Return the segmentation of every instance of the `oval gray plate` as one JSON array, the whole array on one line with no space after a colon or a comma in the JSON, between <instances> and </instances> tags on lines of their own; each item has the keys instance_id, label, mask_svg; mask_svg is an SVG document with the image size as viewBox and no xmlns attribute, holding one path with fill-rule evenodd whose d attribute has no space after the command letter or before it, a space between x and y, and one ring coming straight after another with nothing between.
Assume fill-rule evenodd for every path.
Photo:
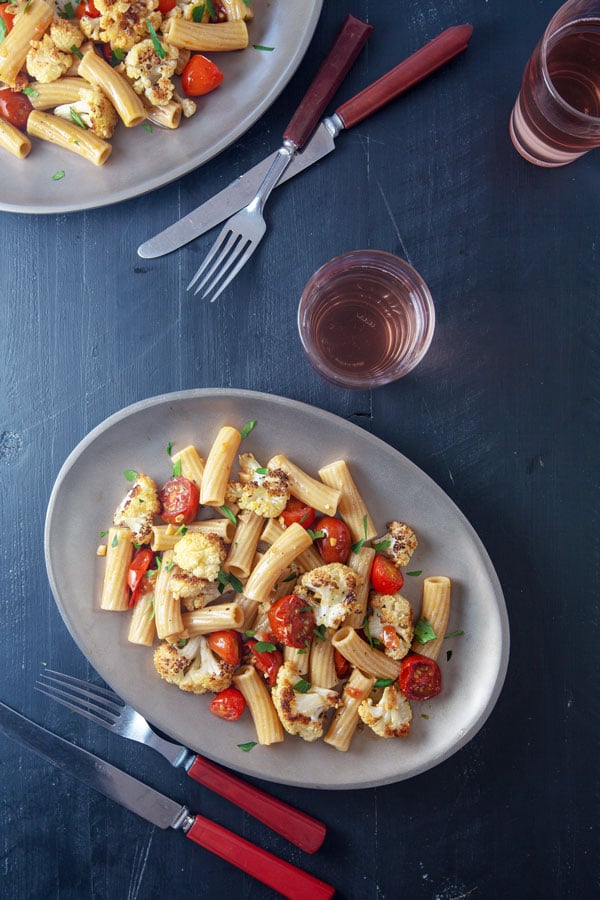
<instances>
[{"instance_id":1,"label":"oval gray plate","mask_svg":"<svg viewBox=\"0 0 600 900\"><path fill-rule=\"evenodd\" d=\"M248 775L298 786L335 789L360 788L402 780L428 770L453 754L475 735L493 709L505 678L509 648L508 620L501 588L487 553L472 527L453 503L429 477L393 448L344 419L301 403L261 393L223 389L199 389L155 397L123 409L95 428L72 452L61 469L50 497L45 533L45 552L49 580L60 612L76 643L108 684L159 728L195 751ZM171 440L174 450L194 442L205 456L220 425L230 424L240 428L252 418L259 422L242 446L263 462L276 453L284 453L310 473L338 458L346 459L375 522L383 532L387 522L396 517L411 524L421 541L408 569L423 571L422 577L407 577L403 591L419 613L422 580L426 575L445 574L453 580L452 610L448 631L464 629L464 636L449 639L440 659L444 692L429 703L413 703L413 727L407 739L378 739L367 730L356 734L349 752L341 753L321 742L310 744L288 735L282 744L243 751L236 746L256 738L248 713L235 724L217 719L209 712L209 697L189 695L162 681L153 670L151 649L127 644L129 613L110 613L98 609L104 564L94 553L118 503L130 486L122 474L127 469L143 470L162 484L172 473L166 445ZM453 651L448 662L445 649Z\"/></svg>"},{"instance_id":2,"label":"oval gray plate","mask_svg":"<svg viewBox=\"0 0 600 900\"><path fill-rule=\"evenodd\" d=\"M3 158L3 177L0 192L0 210L31 214L69 212L99 207L134 197L176 180L214 157L247 131L273 103L295 72L307 49L317 24L324 0L306 0L300 13L291 14L285 3L273 3L268 0L253 0L254 18L249 24L250 46L244 51L212 55L226 76L217 90L197 100L198 112L173 132L153 126L151 134L141 127L130 129L120 126L115 134L112 154L105 165L97 167L76 155L46 142L34 139L32 151L26 159L20 160L8 154ZM64 172L64 178L53 180L56 172ZM256 50L253 45L274 48L270 50Z\"/></svg>"}]
</instances>

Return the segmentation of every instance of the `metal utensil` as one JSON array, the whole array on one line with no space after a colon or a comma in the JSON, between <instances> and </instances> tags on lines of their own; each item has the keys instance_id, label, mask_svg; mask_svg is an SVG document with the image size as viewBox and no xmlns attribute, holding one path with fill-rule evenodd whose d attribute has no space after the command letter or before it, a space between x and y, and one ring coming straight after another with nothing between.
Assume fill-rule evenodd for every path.
<instances>
[{"instance_id":1,"label":"metal utensil","mask_svg":"<svg viewBox=\"0 0 600 900\"><path fill-rule=\"evenodd\" d=\"M302 152L295 155L275 186L281 185L311 166L335 149L335 139L340 132L357 124L409 89L466 49L473 31L472 25L465 24L449 28L429 42L361 92L337 108L334 114L321 122ZM159 257L182 247L237 212L251 201L276 156L276 152L267 157L211 198L181 219L139 246L137 255L147 259Z\"/></svg>"},{"instance_id":2,"label":"metal utensil","mask_svg":"<svg viewBox=\"0 0 600 900\"><path fill-rule=\"evenodd\" d=\"M144 717L123 701L112 690L87 683L80 679L47 668L39 677L43 680L36 682L36 690L109 730L155 749L175 767L182 767L190 777L236 805L308 853L313 853L321 847L326 834L324 824L227 772L186 748L157 735Z\"/></svg>"},{"instance_id":3,"label":"metal utensil","mask_svg":"<svg viewBox=\"0 0 600 900\"><path fill-rule=\"evenodd\" d=\"M307 143L327 105L342 82L373 29L353 16L348 16L338 36L283 135L283 146L278 150L264 179L250 203L227 222L208 255L187 287L188 291L201 279L194 293L203 292L203 298L211 295L211 303L217 298L251 257L266 231L266 223L263 216L264 205L270 194L297 152Z\"/></svg>"},{"instance_id":4,"label":"metal utensil","mask_svg":"<svg viewBox=\"0 0 600 900\"><path fill-rule=\"evenodd\" d=\"M191 813L189 809L87 751L48 731L0 702L0 731L26 745L39 755L68 774L126 807L160 828L181 829L189 839L239 868L291 900L303 900L307 897L325 899L334 896L334 888L309 874L200 815Z\"/></svg>"}]
</instances>

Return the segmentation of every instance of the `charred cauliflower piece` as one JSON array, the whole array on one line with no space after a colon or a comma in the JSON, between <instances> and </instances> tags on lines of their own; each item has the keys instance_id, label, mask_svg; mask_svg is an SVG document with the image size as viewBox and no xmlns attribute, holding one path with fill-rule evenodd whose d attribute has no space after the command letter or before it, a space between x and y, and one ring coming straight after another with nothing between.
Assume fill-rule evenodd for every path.
<instances>
[{"instance_id":1,"label":"charred cauliflower piece","mask_svg":"<svg viewBox=\"0 0 600 900\"><path fill-rule=\"evenodd\" d=\"M397 521L393 521L387 524L387 532L381 541L390 543L384 551L393 561L397 566L402 567L408 565L413 554L418 545L418 541L414 532L407 524Z\"/></svg>"},{"instance_id":2,"label":"charred cauliflower piece","mask_svg":"<svg viewBox=\"0 0 600 900\"><path fill-rule=\"evenodd\" d=\"M103 0L98 0L94 3L101 16L94 18L83 16L80 22L81 29L86 36L92 40L111 44L112 49L116 49L128 51L136 44L150 36L150 31L147 24L149 22L156 32L160 29L162 22L162 17L158 9L159 0Z\"/></svg>"},{"instance_id":3,"label":"charred cauliflower piece","mask_svg":"<svg viewBox=\"0 0 600 900\"><path fill-rule=\"evenodd\" d=\"M174 571L169 582L169 589L173 595L179 598L187 611L203 608L208 603L216 599L220 596L218 584L182 571Z\"/></svg>"},{"instance_id":4,"label":"charred cauliflower piece","mask_svg":"<svg viewBox=\"0 0 600 900\"><path fill-rule=\"evenodd\" d=\"M168 103L173 96L174 86L171 80L175 73L179 58L179 50L162 41L160 42L164 52L164 57L160 56L151 39L145 39L133 46L128 52L125 58L125 71L136 93L144 96L151 105L158 106Z\"/></svg>"},{"instance_id":5,"label":"charred cauliflower piece","mask_svg":"<svg viewBox=\"0 0 600 900\"><path fill-rule=\"evenodd\" d=\"M226 546L223 540L217 535L210 533L188 532L173 547L173 561L183 572L193 576L205 582L215 582L226 556Z\"/></svg>"},{"instance_id":6,"label":"charred cauliflower piece","mask_svg":"<svg viewBox=\"0 0 600 900\"><path fill-rule=\"evenodd\" d=\"M106 96L101 91L90 89L81 89L80 94L81 99L73 103L60 105L53 110L55 114L68 120L72 119L71 109L75 112L92 132L100 138L108 139L112 137L118 121L118 114Z\"/></svg>"},{"instance_id":7,"label":"charred cauliflower piece","mask_svg":"<svg viewBox=\"0 0 600 900\"><path fill-rule=\"evenodd\" d=\"M272 700L285 730L291 734L297 734L305 740L311 742L322 737L325 714L329 708L338 708L340 701L336 691L312 686L306 691L295 690L295 684L307 684L301 678L295 665L291 662L286 662L279 670L276 682L272 690Z\"/></svg>"},{"instance_id":8,"label":"charred cauliflower piece","mask_svg":"<svg viewBox=\"0 0 600 900\"><path fill-rule=\"evenodd\" d=\"M79 48L83 42L85 37L79 26L77 21L58 19L51 24L49 31L50 37L57 48L64 52L72 52L73 47Z\"/></svg>"},{"instance_id":9,"label":"charred cauliflower piece","mask_svg":"<svg viewBox=\"0 0 600 900\"><path fill-rule=\"evenodd\" d=\"M154 652L154 666L160 677L184 691L199 694L210 692L218 693L231 685L234 667L215 655L208 645L207 639L203 636L197 636L185 641L178 642L182 645L165 642L161 643Z\"/></svg>"},{"instance_id":10,"label":"charred cauliflower piece","mask_svg":"<svg viewBox=\"0 0 600 900\"><path fill-rule=\"evenodd\" d=\"M65 52L56 45L49 34L44 34L40 41L31 41L30 48L27 54L26 61L27 73L41 83L49 83L55 81L65 74L72 65L73 57L70 52Z\"/></svg>"},{"instance_id":11,"label":"charred cauliflower piece","mask_svg":"<svg viewBox=\"0 0 600 900\"><path fill-rule=\"evenodd\" d=\"M362 580L358 574L342 563L331 563L311 570L301 576L294 589L294 593L311 603L314 607L317 625L338 628L350 613L360 612L360 605L355 592L362 585Z\"/></svg>"},{"instance_id":12,"label":"charred cauliflower piece","mask_svg":"<svg viewBox=\"0 0 600 900\"><path fill-rule=\"evenodd\" d=\"M381 641L387 655L396 660L402 659L410 651L413 638L413 612L411 603L399 594L387 595L371 592L370 600L371 612L368 619L369 630L372 637Z\"/></svg>"},{"instance_id":13,"label":"charred cauliflower piece","mask_svg":"<svg viewBox=\"0 0 600 900\"><path fill-rule=\"evenodd\" d=\"M260 516L267 518L275 518L279 516L287 504L290 496L289 491L289 479L286 473L279 469L262 467L251 453L240 455L239 462L241 470L239 482L230 482L227 488L226 497L226 502L238 504L240 508L249 510Z\"/></svg>"},{"instance_id":14,"label":"charred cauliflower piece","mask_svg":"<svg viewBox=\"0 0 600 900\"><path fill-rule=\"evenodd\" d=\"M131 531L136 542L141 543L147 543L151 535L151 530L155 516L159 515L161 508L156 484L152 478L140 472L136 477L130 490L116 509L113 520L114 525L125 527Z\"/></svg>"},{"instance_id":15,"label":"charred cauliflower piece","mask_svg":"<svg viewBox=\"0 0 600 900\"><path fill-rule=\"evenodd\" d=\"M408 735L411 726L412 712L409 702L394 684L384 689L381 699L375 704L371 698L364 700L359 704L358 713L363 722L371 728L378 736L386 738L393 737L403 737Z\"/></svg>"}]
</instances>

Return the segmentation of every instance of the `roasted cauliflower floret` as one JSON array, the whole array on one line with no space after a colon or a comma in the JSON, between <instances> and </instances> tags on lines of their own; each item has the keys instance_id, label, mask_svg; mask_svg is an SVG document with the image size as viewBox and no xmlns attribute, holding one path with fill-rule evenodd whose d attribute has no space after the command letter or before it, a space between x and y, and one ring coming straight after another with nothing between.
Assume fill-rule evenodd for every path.
<instances>
[{"instance_id":1,"label":"roasted cauliflower floret","mask_svg":"<svg viewBox=\"0 0 600 900\"><path fill-rule=\"evenodd\" d=\"M368 624L371 637L380 640L384 647L385 653L393 659L398 660L402 659L410 651L413 638L413 612L411 603L399 594L386 595L371 591L370 600L371 611L368 620Z\"/></svg>"},{"instance_id":2,"label":"roasted cauliflower floret","mask_svg":"<svg viewBox=\"0 0 600 900\"><path fill-rule=\"evenodd\" d=\"M241 471L238 482L230 482L227 487L226 502L231 503L236 503L240 508L249 510L260 516L267 518L276 518L281 514L289 499L289 479L286 473L280 469L262 467L251 453L240 455L239 462Z\"/></svg>"},{"instance_id":3,"label":"roasted cauliflower floret","mask_svg":"<svg viewBox=\"0 0 600 900\"><path fill-rule=\"evenodd\" d=\"M407 524L397 521L393 521L387 524L387 532L381 541L388 544L384 549L385 554L389 556L397 566L402 567L408 565L413 554L418 545L418 541L414 532Z\"/></svg>"},{"instance_id":4,"label":"roasted cauliflower floret","mask_svg":"<svg viewBox=\"0 0 600 900\"><path fill-rule=\"evenodd\" d=\"M355 592L363 584L360 575L342 563L331 563L311 570L301 576L294 589L295 593L313 605L317 624L337 628L351 613L360 612L360 605Z\"/></svg>"},{"instance_id":5,"label":"roasted cauliflower floret","mask_svg":"<svg viewBox=\"0 0 600 900\"><path fill-rule=\"evenodd\" d=\"M380 700L376 703L370 698L364 700L359 704L358 713L363 722L371 728L378 736L386 738L391 737L403 737L408 735L411 726L412 712L409 702L393 683L384 689Z\"/></svg>"},{"instance_id":6,"label":"roasted cauliflower floret","mask_svg":"<svg viewBox=\"0 0 600 900\"><path fill-rule=\"evenodd\" d=\"M145 97L149 103L155 106L164 105L171 100L174 90L174 86L171 80L175 73L179 57L178 49L162 41L160 42L164 52L164 57L160 56L151 39L145 39L133 46L128 52L125 58L125 69L127 77L131 82L135 92Z\"/></svg>"},{"instance_id":7,"label":"roasted cauliflower floret","mask_svg":"<svg viewBox=\"0 0 600 900\"><path fill-rule=\"evenodd\" d=\"M218 584L182 571L174 571L169 582L169 589L173 595L179 598L187 611L203 608L208 603L220 597Z\"/></svg>"},{"instance_id":8,"label":"roasted cauliflower floret","mask_svg":"<svg viewBox=\"0 0 600 900\"><path fill-rule=\"evenodd\" d=\"M276 682L272 690L272 700L285 730L291 734L297 734L305 740L311 742L322 737L325 714L329 708L337 708L340 701L336 691L312 686L308 689L300 691L295 689L295 685L300 685L304 688L307 683L301 678L294 663L287 661L279 670Z\"/></svg>"},{"instance_id":9,"label":"roasted cauliflower floret","mask_svg":"<svg viewBox=\"0 0 600 900\"><path fill-rule=\"evenodd\" d=\"M64 52L71 52L73 47L79 48L84 41L85 37L79 26L78 21L58 19L51 24L49 31L50 36L53 42L58 49Z\"/></svg>"},{"instance_id":10,"label":"roasted cauliflower floret","mask_svg":"<svg viewBox=\"0 0 600 900\"><path fill-rule=\"evenodd\" d=\"M186 641L182 640L177 645L165 641L158 646L154 653L154 666L160 677L184 691L199 694L210 692L218 693L231 685L234 667L215 655L208 645L207 639L203 636L196 636Z\"/></svg>"},{"instance_id":11,"label":"roasted cauliflower floret","mask_svg":"<svg viewBox=\"0 0 600 900\"><path fill-rule=\"evenodd\" d=\"M111 44L112 49L129 50L137 43L150 36L150 31L147 22L158 32L162 23L162 17L158 9L158 0L98 0L94 3L100 15L97 19L84 16L80 21L80 26L85 35L93 40Z\"/></svg>"},{"instance_id":12,"label":"roasted cauliflower floret","mask_svg":"<svg viewBox=\"0 0 600 900\"><path fill-rule=\"evenodd\" d=\"M226 556L226 546L222 538L215 534L194 532L188 531L175 545L173 549L173 561L185 573L190 574L196 578L208 582L215 582Z\"/></svg>"},{"instance_id":13,"label":"roasted cauliflower floret","mask_svg":"<svg viewBox=\"0 0 600 900\"><path fill-rule=\"evenodd\" d=\"M30 48L27 54L26 61L27 73L41 83L49 83L58 79L68 71L72 64L73 58L72 53L61 51L53 41L49 34L44 34L40 41L31 41Z\"/></svg>"},{"instance_id":14,"label":"roasted cauliflower floret","mask_svg":"<svg viewBox=\"0 0 600 900\"><path fill-rule=\"evenodd\" d=\"M114 525L126 527L131 531L136 542L141 543L147 543L151 535L151 530L155 516L159 515L161 508L156 484L153 479L143 473L138 473L130 490L116 509L113 520Z\"/></svg>"},{"instance_id":15,"label":"roasted cauliflower floret","mask_svg":"<svg viewBox=\"0 0 600 900\"><path fill-rule=\"evenodd\" d=\"M68 120L73 118L71 110L75 112L89 129L100 138L108 139L112 137L118 121L118 114L107 97L98 90L84 88L80 92L80 100L68 104L64 104L55 108L54 113Z\"/></svg>"}]
</instances>

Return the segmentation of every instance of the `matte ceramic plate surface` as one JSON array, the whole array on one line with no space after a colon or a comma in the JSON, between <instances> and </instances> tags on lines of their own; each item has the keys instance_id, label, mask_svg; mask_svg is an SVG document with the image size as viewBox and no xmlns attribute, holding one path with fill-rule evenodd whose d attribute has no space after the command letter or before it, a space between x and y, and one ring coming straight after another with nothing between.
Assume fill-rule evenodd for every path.
<instances>
[{"instance_id":1,"label":"matte ceramic plate surface","mask_svg":"<svg viewBox=\"0 0 600 900\"><path fill-rule=\"evenodd\" d=\"M112 154L105 165L97 167L74 154L46 142L33 139L33 148L26 160L18 160L7 154L3 156L3 176L0 191L0 209L19 213L58 213L100 207L151 191L184 175L206 162L226 148L253 125L275 100L295 72L307 49L317 24L323 0L304 0L292 14L287 3L253 0L255 17L249 24L250 45L245 51L213 54L226 77L215 93L199 98L196 116L183 121L179 129L170 131L154 127L151 134L141 127L129 129L120 126L115 134ZM253 45L272 47L272 51L255 49ZM65 172L63 179L53 180L56 172Z\"/></svg>"},{"instance_id":2,"label":"matte ceramic plate surface","mask_svg":"<svg viewBox=\"0 0 600 900\"><path fill-rule=\"evenodd\" d=\"M297 402L260 393L222 389L204 389L159 396L121 410L94 429L69 456L59 474L49 502L45 538L46 564L56 603L72 635L95 669L120 695L159 728L188 747L241 772L271 781L316 788L358 788L402 780L427 770L446 759L473 737L491 712L503 684L508 660L509 635L507 616L501 588L486 551L469 523L442 490L425 474L394 449L344 419ZM193 442L205 456L220 426L228 424L241 428L251 418L258 423L242 446L263 462L276 453L285 453L309 473L338 458L346 459L375 522L384 533L386 523L396 517L411 524L420 540L408 570L422 570L422 576L406 577L404 592L419 614L422 579L427 575L444 574L452 578L453 588L449 633L462 628L464 636L448 639L440 658L444 692L429 703L413 703L413 727L407 739L378 739L367 729L356 734L349 752L343 754L320 741L310 744L287 734L284 743L243 752L238 745L256 738L248 713L236 723L220 721L209 712L209 697L187 694L161 680L153 670L152 650L127 644L129 614L99 610L104 564L96 555L100 532L110 525L115 508L130 486L122 475L127 468L147 472L161 485L172 474L166 446L170 440L175 450Z\"/></svg>"}]
</instances>

